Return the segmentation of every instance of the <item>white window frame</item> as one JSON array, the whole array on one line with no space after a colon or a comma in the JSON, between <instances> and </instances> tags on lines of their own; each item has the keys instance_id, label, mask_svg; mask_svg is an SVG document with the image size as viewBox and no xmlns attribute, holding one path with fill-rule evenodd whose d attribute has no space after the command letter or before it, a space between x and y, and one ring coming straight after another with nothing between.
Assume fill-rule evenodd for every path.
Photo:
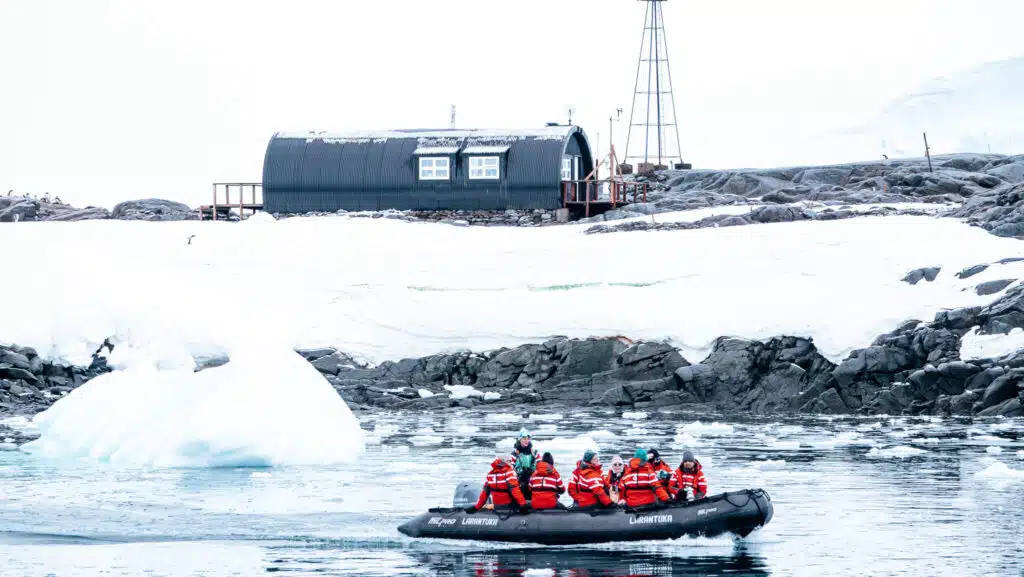
<instances>
[{"instance_id":1,"label":"white window frame","mask_svg":"<svg viewBox=\"0 0 1024 577\"><path fill-rule=\"evenodd\" d=\"M572 180L572 157L567 155L562 157L561 174L561 180L566 181Z\"/></svg>"},{"instance_id":2,"label":"white window frame","mask_svg":"<svg viewBox=\"0 0 1024 577\"><path fill-rule=\"evenodd\" d=\"M419 159L419 180L450 180L451 158L444 156L421 156Z\"/></svg>"},{"instance_id":3,"label":"white window frame","mask_svg":"<svg viewBox=\"0 0 1024 577\"><path fill-rule=\"evenodd\" d=\"M499 180L501 171L500 166L500 156L470 156L468 159L468 171L469 179L474 180Z\"/></svg>"}]
</instances>

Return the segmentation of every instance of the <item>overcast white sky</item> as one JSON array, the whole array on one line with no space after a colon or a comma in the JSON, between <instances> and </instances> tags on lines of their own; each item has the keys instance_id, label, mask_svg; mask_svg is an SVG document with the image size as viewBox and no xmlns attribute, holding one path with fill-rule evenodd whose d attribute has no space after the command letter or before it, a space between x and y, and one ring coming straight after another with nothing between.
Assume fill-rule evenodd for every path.
<instances>
[{"instance_id":1,"label":"overcast white sky","mask_svg":"<svg viewBox=\"0 0 1024 577\"><path fill-rule=\"evenodd\" d=\"M0 191L52 192L77 205L110 206L123 199L157 196L196 204L208 202L212 180L259 181L267 139L277 130L445 127L454 103L460 127L528 127L565 119L568 104L576 107L574 121L607 148L607 119L617 106L629 113L644 6L634 0L517 0L513 2L454 0L290 0L286 2L195 0L0 0ZM685 159L701 167L767 166L798 163L805 157L798 141L807 136L856 124L926 79L1024 53L1024 1L1013 0L669 0L664 8ZM619 148L625 135L624 124L615 129Z\"/></svg>"}]
</instances>

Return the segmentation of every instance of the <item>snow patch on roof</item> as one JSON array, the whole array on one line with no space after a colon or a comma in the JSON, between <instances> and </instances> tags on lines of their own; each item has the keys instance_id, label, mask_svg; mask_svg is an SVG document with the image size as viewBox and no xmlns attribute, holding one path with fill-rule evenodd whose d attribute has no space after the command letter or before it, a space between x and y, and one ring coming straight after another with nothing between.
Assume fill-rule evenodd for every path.
<instances>
[{"instance_id":1,"label":"snow patch on roof","mask_svg":"<svg viewBox=\"0 0 1024 577\"><path fill-rule=\"evenodd\" d=\"M490 144L502 142L511 142L528 139L543 140L563 140L578 127L564 125L524 129L407 129L353 132L349 133L330 133L323 131L289 132L277 132L275 138L303 139L309 142L321 140L327 143L339 144L358 143L382 143L392 138L397 139L417 138L420 145L434 141L460 142Z\"/></svg>"}]
</instances>

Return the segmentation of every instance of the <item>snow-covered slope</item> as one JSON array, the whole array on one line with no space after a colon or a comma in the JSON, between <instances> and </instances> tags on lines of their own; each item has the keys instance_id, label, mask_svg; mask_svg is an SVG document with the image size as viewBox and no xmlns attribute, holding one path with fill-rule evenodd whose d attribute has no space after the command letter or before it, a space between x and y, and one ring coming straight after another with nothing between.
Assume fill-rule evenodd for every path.
<instances>
[{"instance_id":1,"label":"snow-covered slope","mask_svg":"<svg viewBox=\"0 0 1024 577\"><path fill-rule=\"evenodd\" d=\"M1024 91L1024 57L990 63L946 77L937 78L898 98L868 122L838 134L830 134L815 143L831 161L851 160L857 158L878 158L885 153L891 158L924 157L923 133L927 133L932 155L961 152L1018 154L1024 151Z\"/></svg>"},{"instance_id":2,"label":"snow-covered slope","mask_svg":"<svg viewBox=\"0 0 1024 577\"><path fill-rule=\"evenodd\" d=\"M151 224L126 222L26 223L0 228L1 244L26 248L7 255L7 271L15 271L4 288L7 309L2 338L81 362L108 336L147 344L157 351L169 344L244 346L254 340L279 347L332 345L375 361L425 355L453 348L481 349L537 341L552 335L620 335L648 339L670 338L697 358L721 335L761 338L782 334L813 336L820 351L836 360L908 318L930 319L941 308L981 304L994 299L961 290L1009 271L1000 266L963 282L952 275L960 268L1020 254L1019 241L999 238L951 219L924 217L872 217L838 222L804 222L671 232L583 235L585 225L534 229L459 227L370 219L320 218L234 224L201 222ZM899 280L910 269L942 264L943 272L935 282L911 286Z\"/></svg>"}]
</instances>

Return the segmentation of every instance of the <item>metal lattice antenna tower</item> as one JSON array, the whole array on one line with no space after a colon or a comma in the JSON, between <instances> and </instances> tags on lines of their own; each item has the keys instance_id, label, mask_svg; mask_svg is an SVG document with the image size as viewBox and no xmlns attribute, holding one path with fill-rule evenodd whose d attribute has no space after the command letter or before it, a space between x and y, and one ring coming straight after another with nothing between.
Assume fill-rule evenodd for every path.
<instances>
[{"instance_id":1,"label":"metal lattice antenna tower","mask_svg":"<svg viewBox=\"0 0 1024 577\"><path fill-rule=\"evenodd\" d=\"M645 2L647 6L638 64L624 160L628 163L633 160L658 164L665 164L674 160L682 162L681 151L661 4L667 0L637 0Z\"/></svg>"}]
</instances>

